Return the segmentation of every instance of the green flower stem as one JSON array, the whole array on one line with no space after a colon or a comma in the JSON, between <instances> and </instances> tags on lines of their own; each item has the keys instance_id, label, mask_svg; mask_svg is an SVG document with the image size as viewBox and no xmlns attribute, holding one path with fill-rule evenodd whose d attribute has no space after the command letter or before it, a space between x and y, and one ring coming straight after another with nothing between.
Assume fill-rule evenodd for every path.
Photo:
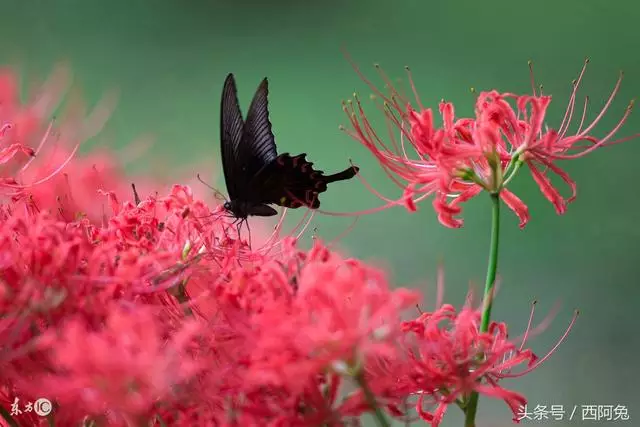
<instances>
[{"instance_id":1,"label":"green flower stem","mask_svg":"<svg viewBox=\"0 0 640 427\"><path fill-rule=\"evenodd\" d=\"M361 369L355 376L354 378L357 383L362 390L364 394L366 400L369 405L374 411L374 416L377 422L378 426L383 427L390 427L391 425L387 419L384 413L376 402L376 398L371 390L368 386L364 377L364 373Z\"/></svg>"},{"instance_id":2,"label":"green flower stem","mask_svg":"<svg viewBox=\"0 0 640 427\"><path fill-rule=\"evenodd\" d=\"M480 328L481 333L487 332L489 327L493 300L493 294L497 269L499 242L500 220L500 197L499 192L490 194L492 205L492 221L490 247L489 258L483 300L482 314ZM477 392L472 392L465 409L465 427L475 427L475 421L477 410L479 396Z\"/></svg>"}]
</instances>

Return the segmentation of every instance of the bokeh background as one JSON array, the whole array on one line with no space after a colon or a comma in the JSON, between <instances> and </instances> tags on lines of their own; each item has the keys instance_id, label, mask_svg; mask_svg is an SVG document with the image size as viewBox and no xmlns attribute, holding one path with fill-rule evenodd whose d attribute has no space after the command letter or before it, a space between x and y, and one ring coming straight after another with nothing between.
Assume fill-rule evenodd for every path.
<instances>
[{"instance_id":1,"label":"bokeh background","mask_svg":"<svg viewBox=\"0 0 640 427\"><path fill-rule=\"evenodd\" d=\"M591 95L592 118L609 94L621 69L626 72L622 90L598 130L602 136L620 117L630 99L640 95L640 4L629 0L610 2L593 0L485 1L373 0L277 1L241 0L1 0L3 21L0 27L0 59L3 64L19 65L24 75L44 77L58 60L68 60L87 99L95 103L104 91L115 87L121 91L120 103L106 130L115 149L123 147L142 134L153 134L156 147L130 168L146 168L162 160L181 167L207 160L219 165L219 95L226 73L235 72L244 112L261 78L269 76L271 117L280 151L305 152L325 171L340 170L353 158L368 181L391 197L398 195L367 152L337 129L347 121L339 103L355 90L366 98L369 92L340 52L344 46L368 75L375 78L372 63L379 62L392 78L404 78L404 65L411 65L423 102L436 106L442 97L455 103L460 116L472 113L474 99L469 89L530 92L527 61L534 60L537 80L554 96L548 124L558 126L574 79L587 55L591 60L582 93ZM531 405L564 405L569 412L574 405L599 404L627 405L633 426L640 421L638 305L640 301L640 236L638 188L640 140L598 151L591 156L563 164L578 183L579 197L560 218L524 171L513 183L512 189L529 204L532 220L524 231L518 229L516 217L504 209L499 272L502 284L494 312L495 319L507 321L516 335L525 327L531 302L537 298L540 318L558 302L562 308L549 328L531 344L544 354L564 331L575 307L582 312L567 342L536 373L508 385L528 395ZM446 270L446 301L461 305L470 284L480 287L484 279L490 215L488 197L480 197L465 206L465 228L450 231L439 225L428 201L413 215L399 208L360 218L354 229L339 244L352 255L385 265L397 285L424 288L428 307L433 299L437 263L442 262ZM349 213L381 204L357 180L334 185L323 197L324 209ZM503 404L481 399L479 426L509 425L509 412ZM320 237L331 240L350 226L352 219L317 215L313 221ZM620 133L621 137L640 131L640 112L634 114ZM578 415L573 422L527 422L538 425L605 425L609 422L582 421ZM214 170L192 170L201 173L223 190L222 176ZM443 426L461 425L462 417L452 408Z\"/></svg>"}]
</instances>

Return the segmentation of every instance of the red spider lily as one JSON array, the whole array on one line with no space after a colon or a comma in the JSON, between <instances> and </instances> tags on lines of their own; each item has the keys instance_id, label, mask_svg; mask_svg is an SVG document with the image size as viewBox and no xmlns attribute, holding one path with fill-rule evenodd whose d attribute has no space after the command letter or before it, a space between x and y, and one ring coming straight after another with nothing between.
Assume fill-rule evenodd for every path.
<instances>
[{"instance_id":1,"label":"red spider lily","mask_svg":"<svg viewBox=\"0 0 640 427\"><path fill-rule=\"evenodd\" d=\"M196 215L206 207L191 197L188 187L176 186L163 203L153 196L137 204L119 203L112 195L114 214L103 228L61 221L44 212L32 217L33 230L23 217L4 216L0 254L13 254L4 265L5 286L2 312L23 306L28 317L24 328L15 315L12 323L0 324L0 336L3 340L2 377L4 400L10 402L14 396L48 396L57 400L57 421L68 426L88 415L113 425L157 419L176 425L286 425L299 426L350 422L373 408L354 379L363 374L379 406L399 415L399 404L418 393L438 406L434 413L420 408L421 417L436 423L447 406L474 390L516 404L522 398L496 384L514 365L536 360L530 351L516 348L506 337L505 325L494 324L487 334L477 333L478 313L468 308L457 314L450 306L403 324L399 315L418 301L416 292L390 289L382 272L331 251L317 240L310 251L299 250L291 238L284 242L283 257L231 262L223 269L215 262L221 259L222 247L189 268L185 277L209 284L207 298L214 300L215 310L206 318L178 315L152 295L174 298L170 286L153 287L153 278L184 257L183 239L192 240L194 253L200 245L214 245L213 230ZM31 285L32 293L22 299L17 291L20 283ZM189 303L198 314L199 297ZM28 324L39 325L36 335L28 329ZM375 372L383 361L387 370ZM165 228L156 227L162 217Z\"/></svg>"},{"instance_id":2,"label":"red spider lily","mask_svg":"<svg viewBox=\"0 0 640 427\"><path fill-rule=\"evenodd\" d=\"M380 272L354 261L345 261L337 259L329 262L307 262L302 268L297 278L297 291L294 299L279 299L261 313L255 321L255 326L259 332L251 358L251 376L257 385L265 381L287 384L295 384L295 378L309 377L327 369L346 374L352 370L356 373L361 362L372 354L391 355L396 351L395 343L398 337L400 313L418 303L418 294L404 289L390 290Z\"/></svg>"},{"instance_id":3,"label":"red spider lily","mask_svg":"<svg viewBox=\"0 0 640 427\"><path fill-rule=\"evenodd\" d=\"M157 401L178 398L180 388L192 379L204 367L189 354L195 339L202 331L203 324L194 319L184 321L178 329L168 331L157 310L138 305L132 310L116 305L109 308L109 314L104 325L97 328L87 324L81 319L74 318L63 325L59 333L49 333L41 346L48 347L52 365L54 369L52 373L43 375L37 388L39 393L55 398L63 412L67 409L91 416L109 413L114 418L134 420L143 415L148 416ZM167 332L171 332L171 338L166 340Z\"/></svg>"},{"instance_id":4,"label":"red spider lily","mask_svg":"<svg viewBox=\"0 0 640 427\"><path fill-rule=\"evenodd\" d=\"M216 290L219 322L211 334L215 341L211 344L221 368L205 380L205 389L215 391L218 400L226 394L227 417L243 425L316 425L321 422L333 425L369 411L370 407L359 391L342 400L337 390L342 382L339 377L355 375L373 355L394 355L400 331L400 313L417 302L417 294L406 290L390 290L380 272L356 262L344 259L318 242L307 252L294 248L289 240L285 258L249 268L238 266Z\"/></svg>"},{"instance_id":5,"label":"red spider lily","mask_svg":"<svg viewBox=\"0 0 640 427\"><path fill-rule=\"evenodd\" d=\"M103 126L113 107L113 97L107 97L87 116L78 98L71 98L65 110L67 114L64 120L54 124L51 117L63 99L71 80L69 70L63 66L57 66L48 81L35 91L35 95L24 105L20 104L18 80L11 70L4 69L0 71L0 163L3 167L3 175L0 179L0 185L9 196L22 196L25 190L47 182L58 174L71 160L78 149L81 142L94 136ZM55 150L56 145L65 146L66 157L56 156L47 163L40 158L48 158L47 151ZM19 151L31 156L27 161L15 157ZM31 166L36 166L37 172L29 170ZM34 163L37 157L39 162Z\"/></svg>"},{"instance_id":6,"label":"red spider lily","mask_svg":"<svg viewBox=\"0 0 640 427\"><path fill-rule=\"evenodd\" d=\"M620 88L623 75L621 73L606 103L591 123L585 124L588 104L588 96L585 101L575 134L568 133L573 121L579 87L582 81L589 61L587 59L578 77L573 83L573 87L563 119L557 130L543 128L546 110L551 101L551 97L536 93L532 71L531 76L533 91L533 96L522 96L515 98L517 106L517 123L512 120L513 110L501 125L501 130L515 149L515 154L521 154L519 162L524 162L529 168L534 179L544 195L554 206L557 213L562 215L566 210L566 205L576 198L576 184L563 169L556 165L556 161L575 159L586 155L601 147L627 141L636 138L639 134L614 140L614 138L632 112L633 102L629 103L622 117L606 135L600 138L593 136L592 132L609 109ZM548 176L549 172L556 174L570 187L571 195L565 199L553 185ZM530 124L529 129L521 125L523 121ZM530 113L526 114L528 105ZM585 141L588 145L580 144ZM518 167L517 162L513 167Z\"/></svg>"},{"instance_id":7,"label":"red spider lily","mask_svg":"<svg viewBox=\"0 0 640 427\"><path fill-rule=\"evenodd\" d=\"M23 204L38 210L49 210L65 221L72 222L80 218L87 218L92 224L101 224L108 212L108 206L105 202L100 203L100 191L122 195L131 193L131 182L121 169L117 158L107 151L94 152L81 156L74 156L60 173L54 175L47 181L23 190L13 197L15 203ZM59 145L53 153L44 153L19 175L21 180L27 182L37 181L39 176L46 176L50 174L51 165L57 165L66 161L74 153ZM137 178L136 183L138 187L151 187Z\"/></svg>"},{"instance_id":8,"label":"red spider lily","mask_svg":"<svg viewBox=\"0 0 640 427\"><path fill-rule=\"evenodd\" d=\"M401 94L395 89L387 77L381 73L389 89L389 96L382 93L356 69L359 75L383 102L381 106L387 122L391 144L386 144L373 128L358 97L343 106L351 121L351 129L345 130L351 137L364 145L377 159L387 174L404 192L399 200L389 200L365 183L372 192L388 203L380 209L403 203L409 211L416 211L416 203L433 194L433 205L440 222L447 227L461 227L464 221L456 216L461 213L460 205L485 190L491 193L499 193L502 200L520 218L520 228L524 227L529 219L528 207L506 187L523 162L527 164L543 193L554 205L559 213L563 213L566 202L553 187L546 175L550 169L570 185L575 197L575 185L561 169L555 165L554 160L575 158L586 154L601 146L621 141L612 141L613 137L625 121L632 109L628 108L618 124L605 137L597 138L590 133L608 108L619 87L619 81L602 111L591 124L583 128L584 114L576 134L567 134L574 110L576 94L584 69L576 83L563 121L558 131L543 129L545 113L552 97L539 95L522 96L494 91L482 92L478 96L474 118L455 118L453 104L441 101L439 109L443 124L440 128L434 126L432 109L422 106L409 72L409 78L415 97L418 110ZM592 146L570 155L569 150L577 148L580 141L590 142ZM407 142L412 146L415 156L408 154ZM516 107L512 106L509 100L515 100Z\"/></svg>"},{"instance_id":9,"label":"red spider lily","mask_svg":"<svg viewBox=\"0 0 640 427\"><path fill-rule=\"evenodd\" d=\"M479 333L481 311L466 306L458 313L451 305L444 305L433 313L424 313L415 320L404 323L404 329L407 335L404 343L407 347L409 360L406 364L412 368L403 367L402 389L406 391L408 387L415 387L414 392L418 396L417 410L421 418L437 427L441 421L449 405L456 404L464 408L466 398L474 391L484 395L502 400L509 406L515 418L522 405L526 404L526 399L519 393L505 389L498 383L502 378L521 376L535 369L547 359L567 336L575 321L577 314L556 346L544 358L538 358L531 350L523 348L531 332L532 310L527 329L519 345L508 337L507 324L492 322L487 333ZM424 410L424 406L429 401L436 405L435 411ZM524 365L524 370L518 373L512 373L513 368Z\"/></svg>"},{"instance_id":10,"label":"red spider lily","mask_svg":"<svg viewBox=\"0 0 640 427\"><path fill-rule=\"evenodd\" d=\"M54 328L69 315L84 316L88 324L103 322L106 315L105 309L112 300L140 298L155 293L162 293L185 277L191 267L194 254L184 254L185 241L201 242L210 234L197 223L184 216L182 208L173 208L162 217L166 226L160 227L161 222L156 216L154 200L150 199L139 208L128 205L109 220L103 227L93 224L87 219L75 222L65 222L46 212L13 215L13 210L5 210L0 226L0 273L3 278L0 304L8 330L3 348L16 350L37 337L40 329ZM28 371L19 361L13 360L16 370ZM212 274L218 269L209 267L208 272ZM164 211L161 205L157 211Z\"/></svg>"},{"instance_id":11,"label":"red spider lily","mask_svg":"<svg viewBox=\"0 0 640 427\"><path fill-rule=\"evenodd\" d=\"M136 205L130 202L120 203L114 193L105 193L111 206L111 215L101 224L94 224L88 218L72 221L64 220L46 211L24 211L17 201L3 208L0 224L0 253L2 257L2 310L5 314L0 329L3 350L0 359L3 369L1 382L13 384L23 391L28 390L22 376L37 377L57 366L38 343L42 336L60 329L71 318L97 330L110 317L115 303L143 310L146 304L163 303L167 320L180 323L183 316L179 308L198 306L204 297L220 296L216 307L229 315L243 306L229 305L229 299L225 297L234 286L229 286L225 293L217 292L228 278L234 283L247 266L240 264L233 245L227 249L219 244L221 235L228 239L235 227L220 215L213 215L203 202L194 198L189 187L175 186L167 197L161 198L151 196ZM225 317L212 317L211 331L220 331L214 338L239 335ZM189 301L184 282L199 282L206 291ZM270 270L256 265L260 284L268 284L277 292ZM266 301L267 288L257 289L254 298L258 301ZM221 357L222 346L216 345L213 363ZM283 289L293 290L286 279L282 284ZM174 292L180 283L182 294ZM228 377L225 387L233 383ZM281 264L273 263L280 270Z\"/></svg>"},{"instance_id":12,"label":"red spider lily","mask_svg":"<svg viewBox=\"0 0 640 427\"><path fill-rule=\"evenodd\" d=\"M479 312L467 307L458 313L449 305L405 323L401 314L420 300L417 292L391 287L382 271L343 256L316 240L310 250L299 249L297 235L279 236L283 215L272 236L254 251L219 207L211 208L186 185L175 185L165 194L131 191L116 157L107 152L74 158L76 145L101 126L108 110L103 107L86 121L84 111L76 106L71 117L55 125L47 119L61 94L60 78L44 88L42 95L26 107L16 107L14 82L0 75L0 119L10 122L0 133L0 142L14 148L0 153L5 198L0 206L0 402L7 409L18 395L22 400L45 396L55 401L53 419L55 425L260 426L358 425L360 416L376 410L407 419L411 416L401 406L419 394L418 415L436 426L450 403L463 404L471 391L505 400L512 408L525 402L520 394L504 389L498 381L526 373L544 362L523 346L518 347L507 337L505 324L493 323L487 333L478 333ZM436 130L430 110L410 108L395 122L419 153L419 163L376 147L371 149L389 171L407 182L404 201L411 210L419 198L434 193L441 222L458 227L459 204L483 190L498 192L526 223L526 206L504 188L515 168L540 146L507 133L512 113L521 132L534 121L522 107L522 120L508 105L511 94L481 93L474 119L456 119L452 105L442 102L440 111L446 123ZM42 425L46 420L31 413L16 416L20 424ZM37 153L37 160L21 158L18 152ZM524 372L511 373L513 367L525 364ZM371 136L367 119L361 132Z\"/></svg>"},{"instance_id":13,"label":"red spider lily","mask_svg":"<svg viewBox=\"0 0 640 427\"><path fill-rule=\"evenodd\" d=\"M26 106L20 105L19 92L19 82L15 73L7 69L0 70L0 144L0 164L5 165L11 161L19 151L29 156L35 155L35 148L50 136L51 128L47 122L60 101L68 83L68 70L62 67L58 67L48 82L44 84L39 92Z\"/></svg>"}]
</instances>

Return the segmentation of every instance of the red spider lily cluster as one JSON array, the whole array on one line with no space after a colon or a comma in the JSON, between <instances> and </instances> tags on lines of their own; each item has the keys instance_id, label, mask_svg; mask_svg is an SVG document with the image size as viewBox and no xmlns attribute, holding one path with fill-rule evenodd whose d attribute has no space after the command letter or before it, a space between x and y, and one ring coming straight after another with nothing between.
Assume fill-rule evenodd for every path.
<instances>
[{"instance_id":1,"label":"red spider lily cluster","mask_svg":"<svg viewBox=\"0 0 640 427\"><path fill-rule=\"evenodd\" d=\"M622 78L622 73L604 106L591 123L586 123L588 97L580 113L576 112L577 94L587 66L587 60L574 84L563 120L556 130L545 126L545 117L552 98L537 91L531 71L533 95L520 95L493 90L479 93L475 106L475 117L467 118L456 117L453 103L441 101L438 111L442 119L441 128L434 125L434 110L423 106L416 91L411 74L407 68L409 80L415 96L415 106L395 88L385 74L380 72L389 90L388 94L383 93L356 69L366 83L382 101L382 108L388 125L391 143L386 143L377 133L365 113L359 98L344 104L352 128L344 130L353 138L365 146L376 158L392 180L403 190L403 196L397 201L389 199L372 190L390 206L402 204L410 211L415 211L417 202L434 195L433 206L441 223L449 228L458 228L463 225L461 204L476 196L484 190L497 195L519 217L521 229L525 227L530 218L526 204L506 187L523 165L527 166L543 194L554 206L558 214L563 214L568 203L576 198L576 185L566 172L557 165L557 161L581 157L601 147L629 140L639 135L613 140L631 112L633 103L629 105L616 125L604 137L594 137L593 131L608 110L619 90ZM549 174L556 174L571 190L570 197L564 198L551 182ZM569 131L577 115L577 128L573 133Z\"/></svg>"},{"instance_id":2,"label":"red spider lily cluster","mask_svg":"<svg viewBox=\"0 0 640 427\"><path fill-rule=\"evenodd\" d=\"M14 74L4 70L0 75L0 158L3 166L0 229L0 415L19 425L53 425L244 426L276 426L357 425L364 413L407 420L419 417L437 427L450 404L464 408L472 392L503 400L515 416L526 397L503 386L502 379L526 374L544 362L525 346L530 326L521 340L509 339L505 323L492 322L487 332L479 332L481 310L467 303L460 311L439 303L433 312L419 312L420 294L391 286L383 271L335 252L316 239L311 250L300 249L294 236L268 238L260 248L251 248L219 206L211 206L196 197L188 186L175 185L164 195L132 192L110 156L74 157L77 145L98 127L96 119L50 122L50 115L64 93L64 79L56 75L27 105L18 104ZM389 170L409 182L405 202L412 207L415 194L437 192L437 209L444 224L458 225L459 204L483 189L503 188L518 160L532 165L534 176L559 209L565 205L536 164L560 174L554 163L578 138L566 136L566 130L541 132L547 96L520 97L492 92L479 95L476 119L454 120L453 106L443 103L440 110L445 120L443 129L434 129L431 110L403 112L412 127L402 133L419 150L419 162L374 147L372 131L365 120L357 134ZM39 398L51 399L53 410L47 420L22 406ZM516 196L503 189L500 195L526 222L526 207ZM43 148L53 143L62 150L43 159ZM386 104L400 110L400 104L392 96ZM516 98L519 117L506 100ZM578 134L589 140L590 125ZM452 203L444 197L451 193L459 195ZM106 107L100 107L95 117L103 118Z\"/></svg>"}]
</instances>

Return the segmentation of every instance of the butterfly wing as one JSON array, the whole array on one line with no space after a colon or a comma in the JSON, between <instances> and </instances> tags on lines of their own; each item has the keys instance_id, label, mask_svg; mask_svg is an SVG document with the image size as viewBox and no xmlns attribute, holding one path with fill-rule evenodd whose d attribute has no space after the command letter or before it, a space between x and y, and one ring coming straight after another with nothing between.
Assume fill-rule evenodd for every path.
<instances>
[{"instance_id":1,"label":"butterfly wing","mask_svg":"<svg viewBox=\"0 0 640 427\"><path fill-rule=\"evenodd\" d=\"M244 124L237 96L237 90L233 74L229 74L225 81L222 94L221 105L221 122L220 126L221 154L226 186L230 199L235 199L239 197L241 193L241 189L246 188L249 180L247 175L243 174L239 162L239 155L243 132Z\"/></svg>"},{"instance_id":2,"label":"butterfly wing","mask_svg":"<svg viewBox=\"0 0 640 427\"><path fill-rule=\"evenodd\" d=\"M223 165L227 187L231 200L245 203L246 213L250 215L263 215L267 204L274 204L285 207L296 208L303 206L316 209L321 205L317 195L327 190L328 183L352 178L359 171L355 166L333 175L324 175L323 171L315 170L312 163L307 161L304 154L292 156L286 153L278 156L268 110L268 82L266 78L260 84L251 103L247 117L243 124L240 108L238 104L234 75L230 74L225 82L222 101L221 124L221 137ZM275 211L269 207L268 215L272 215Z\"/></svg>"},{"instance_id":3,"label":"butterfly wing","mask_svg":"<svg viewBox=\"0 0 640 427\"><path fill-rule=\"evenodd\" d=\"M252 186L260 196L255 202L273 204L289 208L297 208L305 206L311 209L317 209L320 205L319 194L325 192L329 183L353 178L358 171L358 167L351 167L333 175L324 175L324 171L313 169L313 163L306 160L306 154L291 156L287 153L282 153L272 162L263 168L251 181Z\"/></svg>"},{"instance_id":4,"label":"butterfly wing","mask_svg":"<svg viewBox=\"0 0 640 427\"><path fill-rule=\"evenodd\" d=\"M268 82L265 77L259 86L252 100L243 129L241 142L240 142L237 161L241 168L242 175L248 178L245 187L241 189L240 197L248 201L257 201L261 198L259 192L261 185L256 186L256 176L277 158L276 146L268 111Z\"/></svg>"}]
</instances>

